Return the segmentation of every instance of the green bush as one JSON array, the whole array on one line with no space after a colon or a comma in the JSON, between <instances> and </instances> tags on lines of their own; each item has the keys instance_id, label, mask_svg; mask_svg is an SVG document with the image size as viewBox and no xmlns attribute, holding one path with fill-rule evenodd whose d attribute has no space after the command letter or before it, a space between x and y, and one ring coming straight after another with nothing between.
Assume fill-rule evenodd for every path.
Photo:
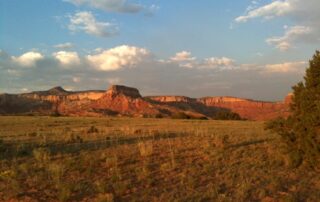
<instances>
[{"instance_id":1,"label":"green bush","mask_svg":"<svg viewBox=\"0 0 320 202\"><path fill-rule=\"evenodd\" d=\"M290 159L290 164L294 167L300 166L304 162L314 168L319 166L320 152L320 52L316 51L313 59L309 61L309 66L306 71L306 74L304 78L304 82L300 82L292 88L294 92L290 108L291 114L287 119L280 118L267 123L266 128L271 130L279 134L283 142L286 146Z\"/></svg>"},{"instance_id":2,"label":"green bush","mask_svg":"<svg viewBox=\"0 0 320 202\"><path fill-rule=\"evenodd\" d=\"M226 111L225 110L217 112L213 118L216 120L242 120L239 114L229 111Z\"/></svg>"}]
</instances>

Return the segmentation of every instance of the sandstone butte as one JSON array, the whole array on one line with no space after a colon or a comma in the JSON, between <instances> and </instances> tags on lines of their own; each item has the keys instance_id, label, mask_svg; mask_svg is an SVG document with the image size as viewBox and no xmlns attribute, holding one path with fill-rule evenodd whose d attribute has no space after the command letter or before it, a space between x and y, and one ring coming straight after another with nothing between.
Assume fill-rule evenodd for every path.
<instances>
[{"instance_id":1,"label":"sandstone butte","mask_svg":"<svg viewBox=\"0 0 320 202\"><path fill-rule=\"evenodd\" d=\"M293 94L289 94L284 101L278 102L270 102L258 101L233 97L214 97L192 98L184 96L152 96L142 97L137 89L119 85L113 85L106 91L96 90L71 92L73 91L67 91L60 87L55 87L46 91L38 91L20 94L0 94L0 115L48 115L57 114L65 116L120 116L143 117L169 117L173 114L182 112L196 118L206 117L211 119L218 112L222 110L238 113L242 118L250 120L267 120L279 117L284 117L289 115L289 107Z\"/></svg>"}]
</instances>

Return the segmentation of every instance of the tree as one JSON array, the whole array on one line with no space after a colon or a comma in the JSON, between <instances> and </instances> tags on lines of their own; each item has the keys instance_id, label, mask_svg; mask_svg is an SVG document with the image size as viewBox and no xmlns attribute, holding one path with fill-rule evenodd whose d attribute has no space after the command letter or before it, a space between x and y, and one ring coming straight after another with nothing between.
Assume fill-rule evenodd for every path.
<instances>
[{"instance_id":1,"label":"tree","mask_svg":"<svg viewBox=\"0 0 320 202\"><path fill-rule=\"evenodd\" d=\"M220 110L222 111L217 112L214 117L215 120L243 120L240 116L239 114L229 111L225 110Z\"/></svg>"},{"instance_id":2,"label":"tree","mask_svg":"<svg viewBox=\"0 0 320 202\"><path fill-rule=\"evenodd\" d=\"M292 88L294 92L290 108L291 114L287 119L278 119L267 123L267 129L270 129L280 135L282 140L285 144L290 158L291 166L297 167L304 163L314 168L319 167L320 151L320 52L317 50L313 57L309 62L309 66L306 71L306 74L304 78L304 82L300 82Z\"/></svg>"}]
</instances>

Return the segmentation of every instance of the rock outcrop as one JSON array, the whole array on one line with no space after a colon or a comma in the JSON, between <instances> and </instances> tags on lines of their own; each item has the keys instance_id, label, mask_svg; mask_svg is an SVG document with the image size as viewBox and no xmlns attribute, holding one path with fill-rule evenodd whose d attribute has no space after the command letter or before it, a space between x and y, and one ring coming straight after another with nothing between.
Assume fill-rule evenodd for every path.
<instances>
[{"instance_id":1,"label":"rock outcrop","mask_svg":"<svg viewBox=\"0 0 320 202\"><path fill-rule=\"evenodd\" d=\"M251 120L267 120L272 119L278 117L283 117L288 115L289 105L286 101L280 102L271 102L257 101L248 99L244 99L232 97L207 97L198 99L198 102L205 104L207 106L211 106L228 109L238 114L243 118Z\"/></svg>"},{"instance_id":2,"label":"rock outcrop","mask_svg":"<svg viewBox=\"0 0 320 202\"><path fill-rule=\"evenodd\" d=\"M131 116L137 116L147 114L156 114L160 112L150 103L144 100L137 89L129 87L117 85L113 85L98 99L91 103L89 107L95 110L102 111L106 109L108 110L107 114L112 113L110 114L115 114Z\"/></svg>"},{"instance_id":3,"label":"rock outcrop","mask_svg":"<svg viewBox=\"0 0 320 202\"><path fill-rule=\"evenodd\" d=\"M182 112L192 117L206 117L210 118L214 117L216 113L222 110L231 111L237 113L243 118L251 120L268 120L280 116L287 116L289 107L292 100L292 95L288 95L283 102L268 102L258 101L233 97L216 97L192 98L184 96L156 96L142 97L137 89L129 87L117 85L113 85L106 91L97 90L89 91L82 91L74 92L65 90L61 87L55 87L46 91L37 91L29 93L19 94L0 94L0 114L38 114L42 115L57 114L68 116L106 116L115 115L120 116L167 117Z\"/></svg>"},{"instance_id":4,"label":"rock outcrop","mask_svg":"<svg viewBox=\"0 0 320 202\"><path fill-rule=\"evenodd\" d=\"M180 102L189 103L197 101L195 100L197 99L187 97L185 96L150 96L146 97L148 98L155 101L167 103L174 102Z\"/></svg>"},{"instance_id":5,"label":"rock outcrop","mask_svg":"<svg viewBox=\"0 0 320 202\"><path fill-rule=\"evenodd\" d=\"M107 90L106 95L107 96L111 97L115 97L121 95L133 98L141 98L141 96L138 90L138 89L130 87L123 86L119 85L113 85Z\"/></svg>"}]
</instances>

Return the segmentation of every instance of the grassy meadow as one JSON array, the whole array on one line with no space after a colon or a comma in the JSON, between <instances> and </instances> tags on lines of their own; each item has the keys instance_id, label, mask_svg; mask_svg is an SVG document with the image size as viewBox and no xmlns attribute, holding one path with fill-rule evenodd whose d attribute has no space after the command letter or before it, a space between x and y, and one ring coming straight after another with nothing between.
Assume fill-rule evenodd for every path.
<instances>
[{"instance_id":1,"label":"grassy meadow","mask_svg":"<svg viewBox=\"0 0 320 202\"><path fill-rule=\"evenodd\" d=\"M305 168L294 169L288 168L288 159L281 150L281 143L277 135L264 130L264 122L236 121L187 120L128 118L90 118L44 117L13 117L5 116L0 118L0 201L127 201L260 201L269 202L278 201L291 202L298 201L320 201L320 174Z\"/></svg>"}]
</instances>

